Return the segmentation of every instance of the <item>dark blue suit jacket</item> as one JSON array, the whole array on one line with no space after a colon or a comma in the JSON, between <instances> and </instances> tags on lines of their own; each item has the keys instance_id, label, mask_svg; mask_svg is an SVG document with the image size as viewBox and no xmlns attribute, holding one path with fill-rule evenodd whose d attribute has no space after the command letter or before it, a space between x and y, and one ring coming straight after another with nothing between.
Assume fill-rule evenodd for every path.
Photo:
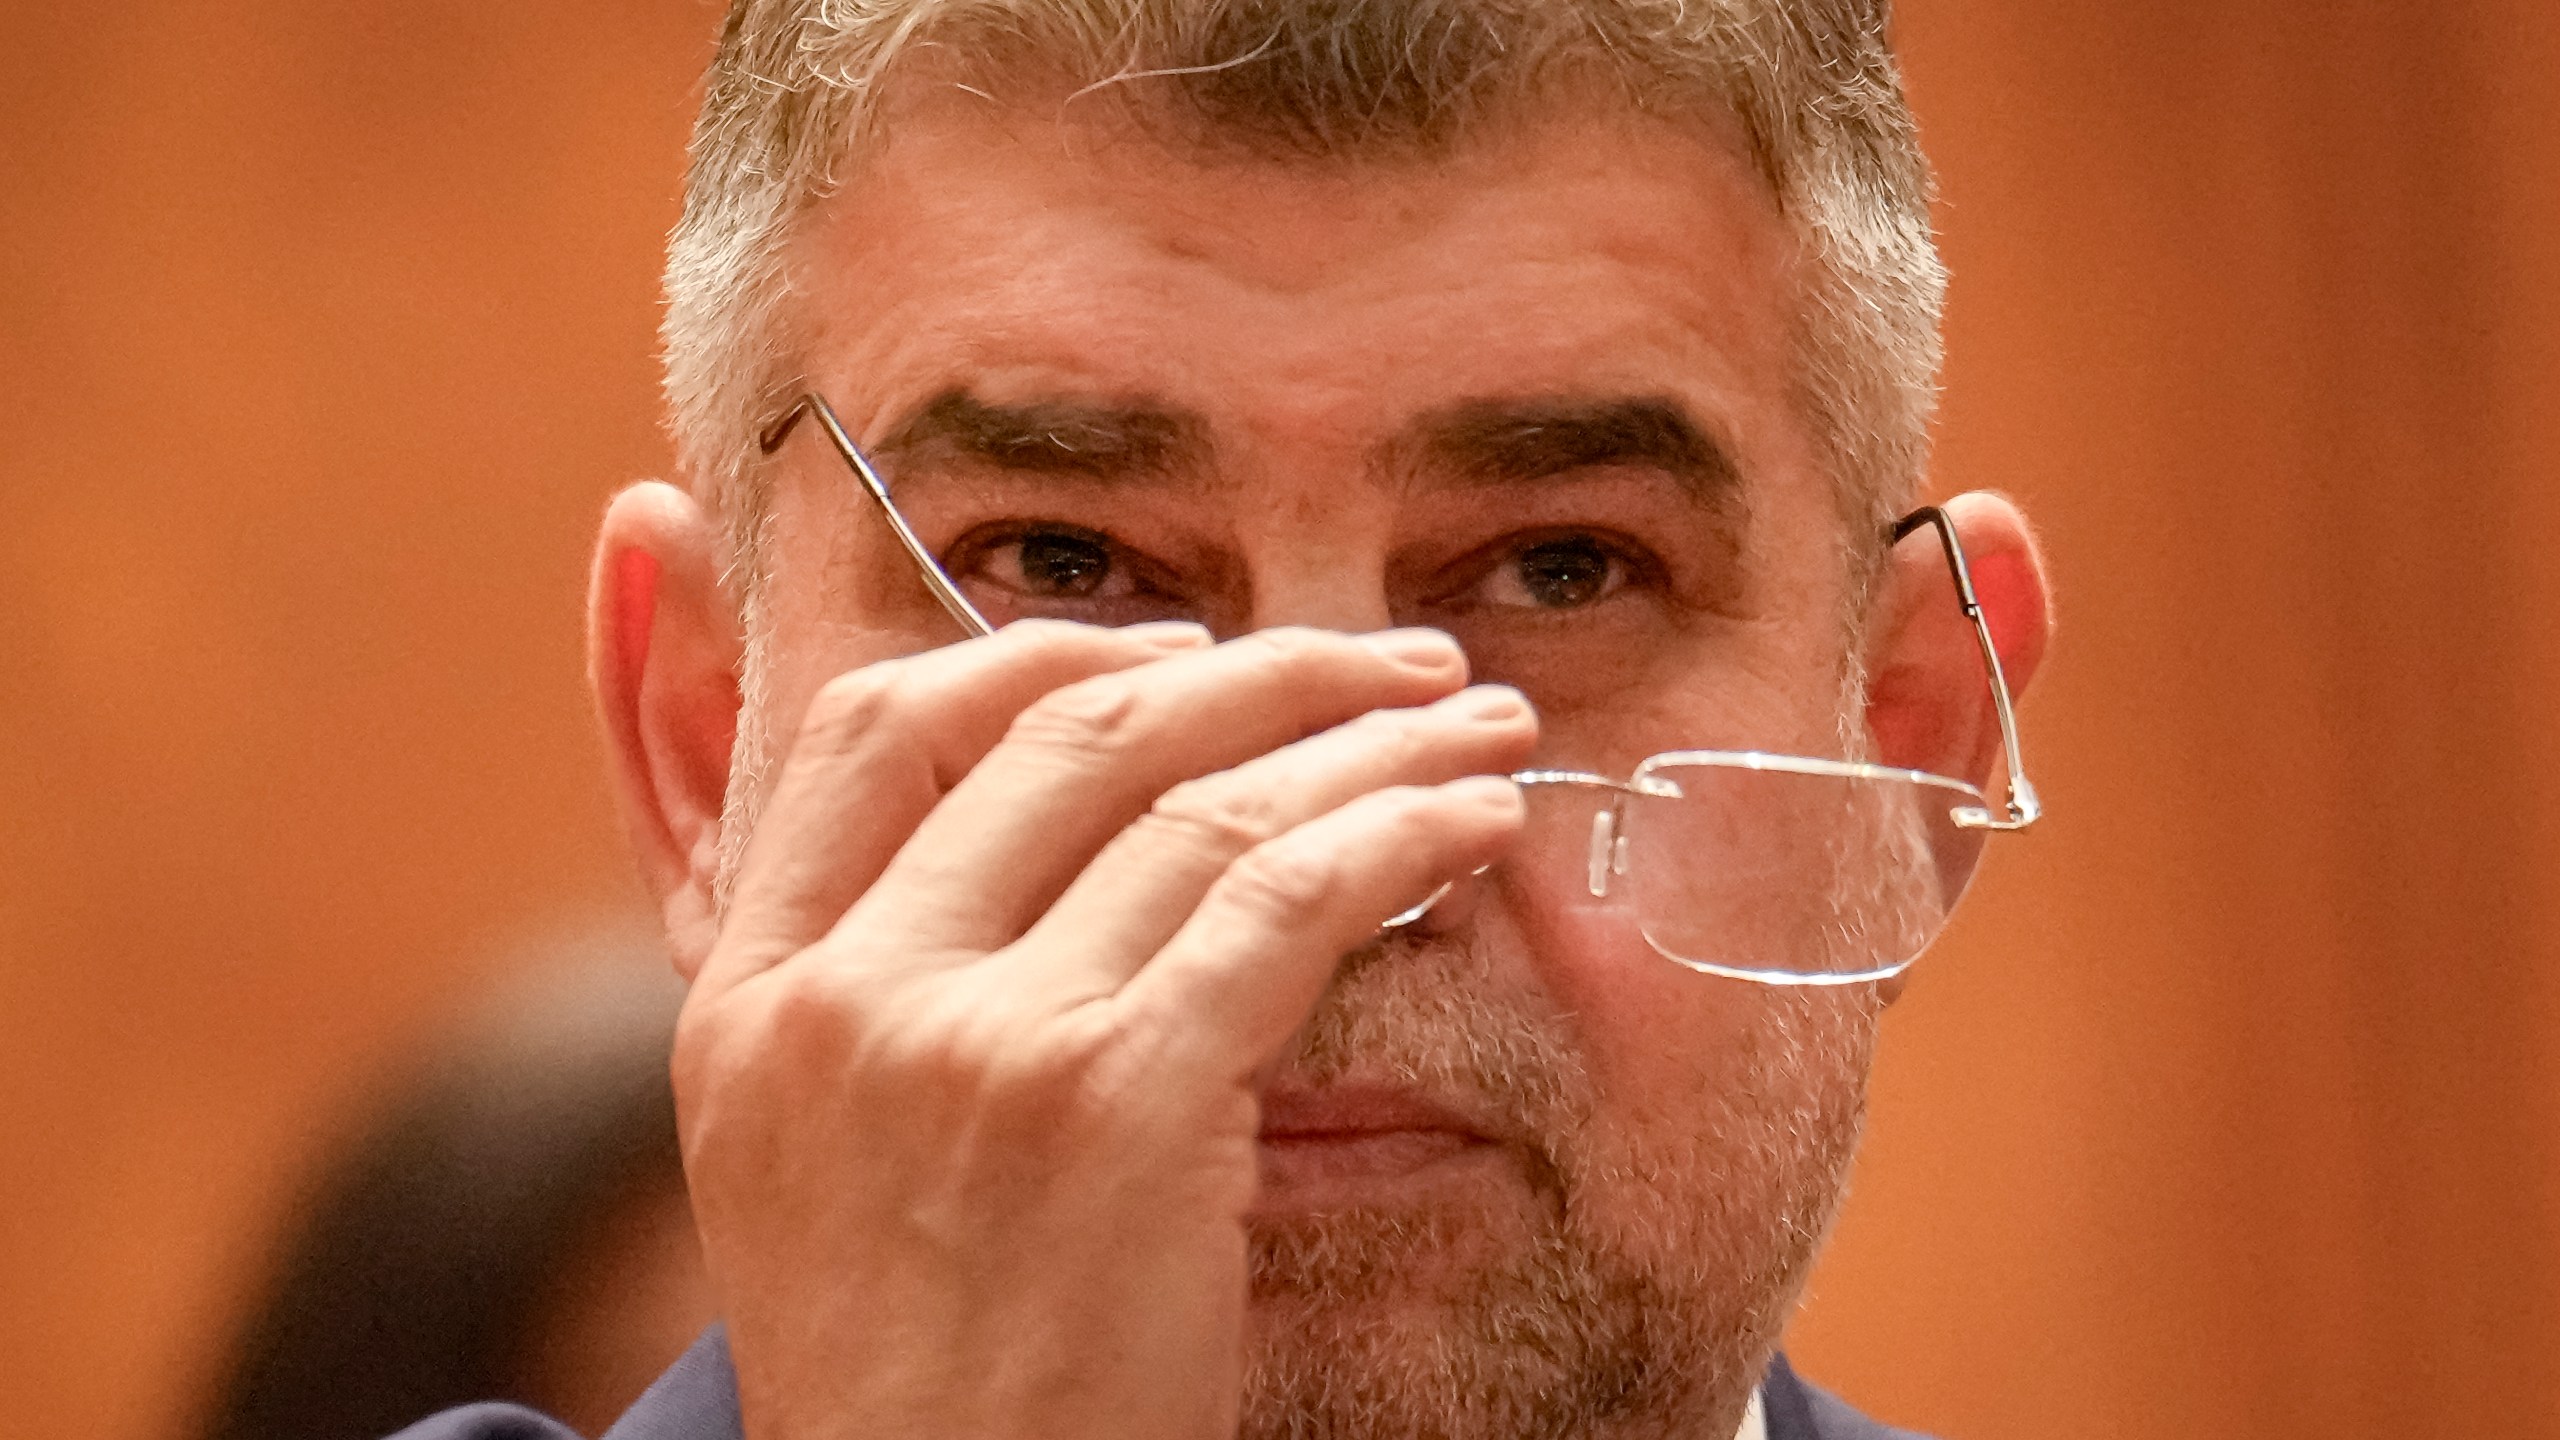
<instances>
[{"instance_id":1,"label":"dark blue suit jacket","mask_svg":"<svg viewBox=\"0 0 2560 1440\"><path fill-rule=\"evenodd\" d=\"M716 1327L704 1335L607 1433L603 1440L742 1440L735 1377L722 1332ZM1888 1428L1859 1415L1838 1399L1798 1379L1782 1356L1775 1359L1762 1387L1769 1440L1925 1440L1909 1432ZM402 1432L395 1440L577 1440L570 1430L531 1411L512 1405L477 1405L440 1414Z\"/></svg>"}]
</instances>

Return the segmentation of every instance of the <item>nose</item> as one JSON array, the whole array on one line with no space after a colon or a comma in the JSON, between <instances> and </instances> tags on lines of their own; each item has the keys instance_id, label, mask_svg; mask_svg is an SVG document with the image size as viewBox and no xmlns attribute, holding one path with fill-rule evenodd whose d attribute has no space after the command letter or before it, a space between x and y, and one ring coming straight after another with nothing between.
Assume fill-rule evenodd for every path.
<instances>
[{"instance_id":1,"label":"nose","mask_svg":"<svg viewBox=\"0 0 2560 1440\"><path fill-rule=\"evenodd\" d=\"M1303 529L1247 558L1252 579L1249 628L1297 626L1360 634L1394 627L1398 622L1388 594L1386 554L1383 547L1361 533L1357 524L1345 524L1326 534ZM1393 921L1382 932L1424 939L1462 934L1469 928L1493 877L1481 871L1444 885Z\"/></svg>"},{"instance_id":2,"label":"nose","mask_svg":"<svg viewBox=\"0 0 2560 1440\"><path fill-rule=\"evenodd\" d=\"M1393 627L1395 621L1387 590L1385 554L1379 545L1354 535L1301 532L1247 559L1251 569L1249 629L1296 625L1357 634Z\"/></svg>"}]
</instances>

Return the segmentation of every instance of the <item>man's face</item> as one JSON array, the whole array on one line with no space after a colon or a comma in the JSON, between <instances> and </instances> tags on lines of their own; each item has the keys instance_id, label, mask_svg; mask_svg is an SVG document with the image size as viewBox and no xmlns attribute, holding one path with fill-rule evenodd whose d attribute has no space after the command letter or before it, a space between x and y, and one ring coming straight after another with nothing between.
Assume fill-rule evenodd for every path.
<instances>
[{"instance_id":1,"label":"man's face","mask_svg":"<svg viewBox=\"0 0 2560 1440\"><path fill-rule=\"evenodd\" d=\"M1541 764L1621 774L1654 751L1714 747L1838 753L1848 664L1841 513L1790 385L1796 248L1739 147L1712 133L1569 106L1426 163L1300 164L1174 154L1104 104L1017 110L946 90L898 107L885 145L819 213L795 252L810 379L879 460L921 537L989 617L1196 618L1224 635L1272 625L1440 627L1464 644L1478 680L1516 684L1541 713ZM1466 889L1409 932L1354 957L1266 1096L1248 1430L1328 1425L1521 1434L1728 1409L1748 1387L1831 1211L1855 1133L1877 1002L1871 990L1782 993L1685 972L1580 892L1578 859L1557 867L1514 866ZM842 670L958 638L824 446L795 445L775 464L757 709L742 717L748 753L779 754L812 693ZM1483 1143L1334 1138L1404 1111L1458 1120Z\"/></svg>"}]
</instances>

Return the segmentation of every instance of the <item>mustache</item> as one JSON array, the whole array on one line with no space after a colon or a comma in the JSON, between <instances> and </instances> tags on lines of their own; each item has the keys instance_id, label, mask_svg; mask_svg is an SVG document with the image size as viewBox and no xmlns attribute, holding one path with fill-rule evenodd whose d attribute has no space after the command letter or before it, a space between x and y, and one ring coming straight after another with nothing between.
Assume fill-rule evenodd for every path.
<instances>
[{"instance_id":1,"label":"mustache","mask_svg":"<svg viewBox=\"0 0 2560 1440\"><path fill-rule=\"evenodd\" d=\"M1562 1015L1513 981L1500 979L1481 944L1422 940L1399 934L1382 937L1345 956L1331 984L1278 1068L1274 1082L1313 1090L1348 1082L1404 1088L1485 1124L1497 1134L1528 1144L1547 1169L1560 1174L1570 1157L1572 1141L1594 1109L1589 1077Z\"/></svg>"}]
</instances>

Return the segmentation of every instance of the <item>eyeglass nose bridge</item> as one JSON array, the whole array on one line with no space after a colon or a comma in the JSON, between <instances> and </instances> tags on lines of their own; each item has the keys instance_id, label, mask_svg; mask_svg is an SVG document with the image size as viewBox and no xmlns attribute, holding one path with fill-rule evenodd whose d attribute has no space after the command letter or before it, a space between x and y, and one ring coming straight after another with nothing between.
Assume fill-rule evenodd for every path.
<instances>
[{"instance_id":1,"label":"eyeglass nose bridge","mask_svg":"<svg viewBox=\"0 0 2560 1440\"><path fill-rule=\"evenodd\" d=\"M1677 798L1681 792L1670 782L1646 776L1629 783L1581 771L1522 771L1509 777L1524 788L1545 785L1591 786L1612 792L1610 802L1595 812L1586 869L1588 890L1596 898L1606 898L1611 876L1625 874L1628 852L1622 814L1627 799L1638 794L1654 794ZM1441 884L1417 904L1381 923L1381 932L1391 932L1408 927L1430 912L1456 888L1455 881ZM1493 867L1479 867L1470 878L1481 877Z\"/></svg>"},{"instance_id":2,"label":"eyeglass nose bridge","mask_svg":"<svg viewBox=\"0 0 2560 1440\"><path fill-rule=\"evenodd\" d=\"M1521 786L1575 786L1597 788L1609 792L1608 801L1594 812L1586 856L1586 886L1592 898L1608 898L1612 879L1625 876L1630 858L1625 815L1629 801L1640 794L1678 799L1682 792L1672 783L1640 772L1632 781L1622 781L1583 771L1525 771L1510 777Z\"/></svg>"}]
</instances>

